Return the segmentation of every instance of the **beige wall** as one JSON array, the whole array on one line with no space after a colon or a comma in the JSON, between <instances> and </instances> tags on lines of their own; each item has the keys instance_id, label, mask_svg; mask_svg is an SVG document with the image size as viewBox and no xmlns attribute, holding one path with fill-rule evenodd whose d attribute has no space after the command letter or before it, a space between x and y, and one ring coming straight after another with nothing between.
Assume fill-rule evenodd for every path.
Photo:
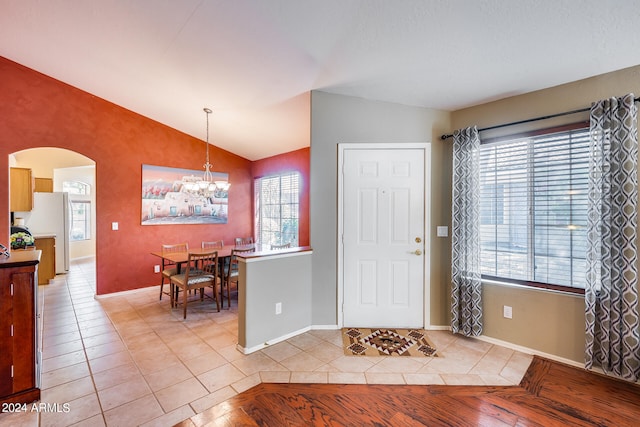
<instances>
[{"instance_id":1,"label":"beige wall","mask_svg":"<svg viewBox=\"0 0 640 427\"><path fill-rule=\"evenodd\" d=\"M73 167L95 165L95 162L80 154L69 150L49 147L41 147L39 148L29 149L14 153L14 157L17 165L32 169L33 176L39 178L54 178L53 170L59 168L68 168Z\"/></svg>"},{"instance_id":2,"label":"beige wall","mask_svg":"<svg viewBox=\"0 0 640 427\"><path fill-rule=\"evenodd\" d=\"M485 318L484 335L582 363L584 359L584 298L545 291L485 284L483 293ZM589 107L591 102L614 96L620 96L632 92L638 96L640 92L640 65L631 68L559 86L469 108L452 113L452 130L476 124L479 128ZM481 138L511 134L526 130L542 128L588 120L587 112L529 124L504 128L497 131L481 133ZM502 318L503 305L513 306L513 319Z\"/></svg>"}]
</instances>

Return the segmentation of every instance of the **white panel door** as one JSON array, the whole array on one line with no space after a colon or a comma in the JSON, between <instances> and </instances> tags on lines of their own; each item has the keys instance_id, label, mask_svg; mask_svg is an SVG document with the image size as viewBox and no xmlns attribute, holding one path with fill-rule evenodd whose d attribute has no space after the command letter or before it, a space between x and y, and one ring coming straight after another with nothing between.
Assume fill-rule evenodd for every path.
<instances>
[{"instance_id":1,"label":"white panel door","mask_svg":"<svg viewBox=\"0 0 640 427\"><path fill-rule=\"evenodd\" d=\"M425 181L424 150L418 149L346 149L344 153L343 182L343 324L347 327L422 327L424 304L424 185Z\"/></svg>"}]
</instances>

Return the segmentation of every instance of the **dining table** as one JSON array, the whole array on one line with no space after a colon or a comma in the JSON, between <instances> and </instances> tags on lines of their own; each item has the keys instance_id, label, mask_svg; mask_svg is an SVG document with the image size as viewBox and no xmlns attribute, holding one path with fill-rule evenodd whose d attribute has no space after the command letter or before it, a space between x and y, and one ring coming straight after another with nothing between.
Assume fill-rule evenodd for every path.
<instances>
[{"instance_id":1,"label":"dining table","mask_svg":"<svg viewBox=\"0 0 640 427\"><path fill-rule=\"evenodd\" d=\"M220 267L222 272L221 277L222 282L221 291L225 284L224 282L225 278L224 269L229 263L233 250L236 249L244 250L251 249L255 249L255 245L224 245L223 248L194 248L184 252L178 252L164 253L161 251L152 251L151 255L161 258L175 264L177 273L180 274L182 269L182 265L187 263L189 259L189 254L200 254L209 253L217 250Z\"/></svg>"}]
</instances>

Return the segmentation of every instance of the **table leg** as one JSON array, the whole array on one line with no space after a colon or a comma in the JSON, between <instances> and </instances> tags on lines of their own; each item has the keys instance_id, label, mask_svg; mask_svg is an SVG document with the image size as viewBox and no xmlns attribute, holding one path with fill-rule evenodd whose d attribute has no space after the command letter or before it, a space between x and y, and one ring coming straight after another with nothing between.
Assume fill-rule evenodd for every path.
<instances>
[{"instance_id":1,"label":"table leg","mask_svg":"<svg viewBox=\"0 0 640 427\"><path fill-rule=\"evenodd\" d=\"M172 309L175 305L174 298L174 286L173 282L169 279L170 293L170 306Z\"/></svg>"}]
</instances>

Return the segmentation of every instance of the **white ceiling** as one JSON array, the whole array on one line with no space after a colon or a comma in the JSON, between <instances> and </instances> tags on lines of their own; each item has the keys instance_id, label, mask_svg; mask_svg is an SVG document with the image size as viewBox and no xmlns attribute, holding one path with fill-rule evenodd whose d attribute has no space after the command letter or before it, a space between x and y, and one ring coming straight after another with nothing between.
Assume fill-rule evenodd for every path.
<instances>
[{"instance_id":1,"label":"white ceiling","mask_svg":"<svg viewBox=\"0 0 640 427\"><path fill-rule=\"evenodd\" d=\"M212 108L210 142L253 161L309 145L309 91L316 90L437 109L454 110L640 64L640 4L634 0L178 0L0 0L0 55L196 137L206 139L204 106Z\"/></svg>"}]
</instances>

